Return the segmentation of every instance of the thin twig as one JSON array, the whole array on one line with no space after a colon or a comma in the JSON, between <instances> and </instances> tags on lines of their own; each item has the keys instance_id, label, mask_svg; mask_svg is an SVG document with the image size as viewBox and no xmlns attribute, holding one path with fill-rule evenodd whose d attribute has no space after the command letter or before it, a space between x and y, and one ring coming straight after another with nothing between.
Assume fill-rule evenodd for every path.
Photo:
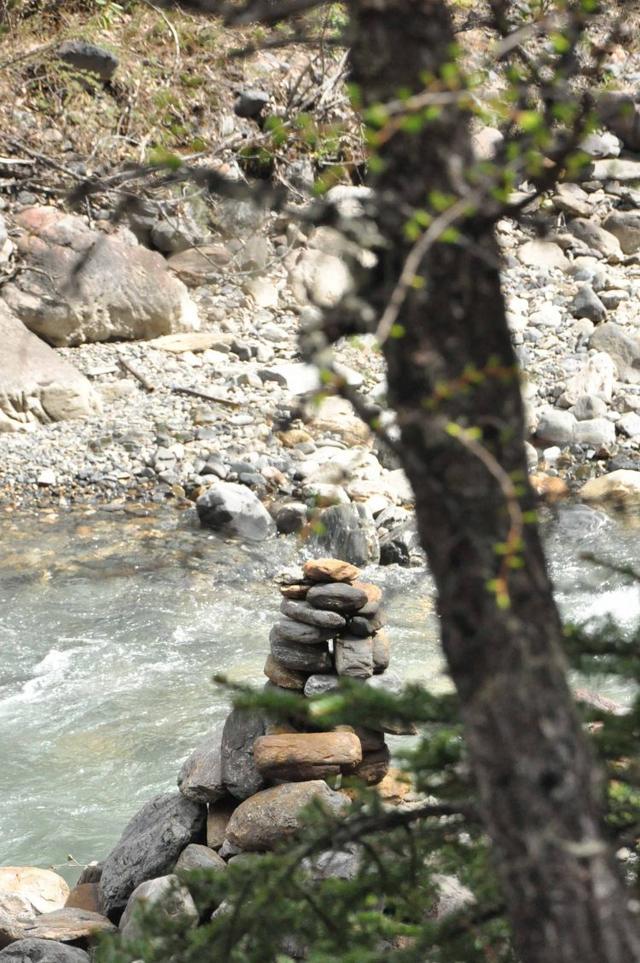
<instances>
[{"instance_id":1,"label":"thin twig","mask_svg":"<svg viewBox=\"0 0 640 963\"><path fill-rule=\"evenodd\" d=\"M177 69L181 61L181 55L180 44L178 34L175 28L165 13L150 0L142 0L146 5L157 13L162 18L173 37L175 48L175 69Z\"/></svg>"}]
</instances>

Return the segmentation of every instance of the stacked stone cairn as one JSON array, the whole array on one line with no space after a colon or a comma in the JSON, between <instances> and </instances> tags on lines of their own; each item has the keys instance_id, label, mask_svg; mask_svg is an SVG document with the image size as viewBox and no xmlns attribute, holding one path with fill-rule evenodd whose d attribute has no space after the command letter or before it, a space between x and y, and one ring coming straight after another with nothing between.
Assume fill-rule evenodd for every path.
<instances>
[{"instance_id":1,"label":"stacked stone cairn","mask_svg":"<svg viewBox=\"0 0 640 963\"><path fill-rule=\"evenodd\" d=\"M35 960L41 963L89 963L85 950L99 931L118 928L127 940L139 935L137 907L154 905L169 917L180 916L198 926L198 913L189 891L176 874L183 870L206 868L222 873L231 861L272 849L299 830L302 810L314 799L331 812L342 813L350 804L350 790L330 788L341 775L355 777L370 785L380 784L379 791L387 803L412 805L408 787L390 775L384 732L400 732L381 721L379 731L338 727L332 732L300 731L293 724L274 722L261 711L234 709L187 759L178 775L178 792L165 793L148 801L126 826L120 840L102 863L89 864L72 891L56 873L25 867L3 869L10 879L11 893L5 899L0 877L0 962ZM342 678L361 680L362 684L396 691L402 683L388 670L389 644L383 625L380 588L358 580L358 568L337 558L307 561L301 573L283 580L280 617L270 632L270 650L264 670L269 687L299 691L308 697L332 691ZM352 874L357 870L356 849L325 854L313 871L321 876ZM41 875L50 890L52 876L58 888L55 902L29 909L34 873Z\"/></svg>"}]
</instances>

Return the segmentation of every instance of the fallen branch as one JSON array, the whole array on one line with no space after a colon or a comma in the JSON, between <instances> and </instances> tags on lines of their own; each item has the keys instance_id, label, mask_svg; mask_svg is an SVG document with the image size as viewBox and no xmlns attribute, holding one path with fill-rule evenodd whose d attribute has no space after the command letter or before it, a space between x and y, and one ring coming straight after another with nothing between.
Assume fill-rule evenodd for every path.
<instances>
[{"instance_id":1,"label":"fallen branch","mask_svg":"<svg viewBox=\"0 0 640 963\"><path fill-rule=\"evenodd\" d=\"M139 368L127 360L122 354L118 354L118 359L121 365L140 382L145 389L150 392L154 391L156 387Z\"/></svg>"}]
</instances>

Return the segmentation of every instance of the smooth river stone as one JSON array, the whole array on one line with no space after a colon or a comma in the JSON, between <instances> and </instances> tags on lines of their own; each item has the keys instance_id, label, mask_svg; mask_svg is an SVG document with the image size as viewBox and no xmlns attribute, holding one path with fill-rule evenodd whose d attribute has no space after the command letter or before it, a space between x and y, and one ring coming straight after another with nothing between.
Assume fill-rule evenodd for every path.
<instances>
[{"instance_id":1,"label":"smooth river stone","mask_svg":"<svg viewBox=\"0 0 640 963\"><path fill-rule=\"evenodd\" d=\"M76 908L66 908L43 914L23 925L23 939L39 939L54 940L64 943L69 942L74 943L79 941L86 942L101 932L115 931L115 927L104 915Z\"/></svg>"},{"instance_id":2,"label":"smooth river stone","mask_svg":"<svg viewBox=\"0 0 640 963\"><path fill-rule=\"evenodd\" d=\"M336 631L346 627L346 619L338 613L315 608L306 602L299 602L283 598L280 609L283 614L294 621L325 629Z\"/></svg>"},{"instance_id":3,"label":"smooth river stone","mask_svg":"<svg viewBox=\"0 0 640 963\"><path fill-rule=\"evenodd\" d=\"M298 644L281 641L272 629L270 636L271 653L276 660L288 668L308 673L314 673L332 670L333 665L331 656L326 643L318 645Z\"/></svg>"},{"instance_id":4,"label":"smooth river stone","mask_svg":"<svg viewBox=\"0 0 640 963\"><path fill-rule=\"evenodd\" d=\"M343 636L335 642L335 665L338 676L365 679L372 675L374 670L373 657L373 640L369 638L362 638L354 636Z\"/></svg>"},{"instance_id":5,"label":"smooth river stone","mask_svg":"<svg viewBox=\"0 0 640 963\"><path fill-rule=\"evenodd\" d=\"M335 634L336 629L329 629L294 621L288 618L283 618L274 624L272 631L272 635L282 642L290 642L298 644L310 644L314 645L324 642Z\"/></svg>"},{"instance_id":6,"label":"smooth river stone","mask_svg":"<svg viewBox=\"0 0 640 963\"><path fill-rule=\"evenodd\" d=\"M309 676L304 688L304 695L309 698L313 696L321 695L337 689L339 685L339 680L337 675L333 674L314 674Z\"/></svg>"},{"instance_id":7,"label":"smooth river stone","mask_svg":"<svg viewBox=\"0 0 640 963\"><path fill-rule=\"evenodd\" d=\"M355 613L365 605L368 600L365 592L351 585L341 583L318 584L309 589L306 599L314 608L323 609L348 615Z\"/></svg>"},{"instance_id":8,"label":"smooth river stone","mask_svg":"<svg viewBox=\"0 0 640 963\"><path fill-rule=\"evenodd\" d=\"M306 562L303 567L304 574L307 579L316 582L351 582L355 580L360 573L358 568L347 562L338 559L330 558L320 558Z\"/></svg>"},{"instance_id":9,"label":"smooth river stone","mask_svg":"<svg viewBox=\"0 0 640 963\"><path fill-rule=\"evenodd\" d=\"M288 733L260 737L254 744L254 758L258 767L266 778L288 779L294 781L306 781L304 776L310 772L318 778L325 778L320 774L329 768L331 775L335 769L339 770L344 767L350 770L362 761L361 743L355 733L338 731L333 732L299 733Z\"/></svg>"},{"instance_id":10,"label":"smooth river stone","mask_svg":"<svg viewBox=\"0 0 640 963\"><path fill-rule=\"evenodd\" d=\"M369 618L359 615L351 618L349 622L349 633L355 635L362 637L373 636L376 632L380 630L385 623L383 616L380 611Z\"/></svg>"},{"instance_id":11,"label":"smooth river stone","mask_svg":"<svg viewBox=\"0 0 640 963\"><path fill-rule=\"evenodd\" d=\"M174 868L174 872L208 869L219 871L226 870L226 864L222 858L210 847L199 844L189 844L181 854Z\"/></svg>"},{"instance_id":12,"label":"smooth river stone","mask_svg":"<svg viewBox=\"0 0 640 963\"><path fill-rule=\"evenodd\" d=\"M253 710L235 709L229 714L224 725L221 747L222 765L222 778L225 786L229 793L240 800L245 799L264 787L264 782L255 764L253 757L253 745L256 738L264 734L266 726L265 716L261 712Z\"/></svg>"},{"instance_id":13,"label":"smooth river stone","mask_svg":"<svg viewBox=\"0 0 640 963\"><path fill-rule=\"evenodd\" d=\"M178 776L178 786L180 791L186 798L203 803L215 802L227 794L222 776L222 743L223 725L221 724L214 728L209 734L187 759L183 765Z\"/></svg>"},{"instance_id":14,"label":"smooth river stone","mask_svg":"<svg viewBox=\"0 0 640 963\"><path fill-rule=\"evenodd\" d=\"M273 655L269 654L267 657L264 668L264 673L273 684L281 688L302 691L308 677L306 673L291 669L278 661Z\"/></svg>"},{"instance_id":15,"label":"smooth river stone","mask_svg":"<svg viewBox=\"0 0 640 963\"><path fill-rule=\"evenodd\" d=\"M284 585L280 586L280 593L286 598L294 600L300 600L305 599L309 589L309 585L299 584L293 584L291 585Z\"/></svg>"},{"instance_id":16,"label":"smooth river stone","mask_svg":"<svg viewBox=\"0 0 640 963\"><path fill-rule=\"evenodd\" d=\"M366 604L359 610L358 615L366 618L370 618L378 613L382 599L382 589L374 584L357 581L353 584L353 588L358 588L366 594L367 598Z\"/></svg>"},{"instance_id":17,"label":"smooth river stone","mask_svg":"<svg viewBox=\"0 0 640 963\"><path fill-rule=\"evenodd\" d=\"M295 834L301 828L301 812L314 800L320 802L325 808L334 813L342 812L350 805L349 800L345 796L330 789L324 781L315 780L306 782L291 783L273 787L258 793L240 804L234 812L227 827L227 840L242 851L269 851Z\"/></svg>"}]
</instances>

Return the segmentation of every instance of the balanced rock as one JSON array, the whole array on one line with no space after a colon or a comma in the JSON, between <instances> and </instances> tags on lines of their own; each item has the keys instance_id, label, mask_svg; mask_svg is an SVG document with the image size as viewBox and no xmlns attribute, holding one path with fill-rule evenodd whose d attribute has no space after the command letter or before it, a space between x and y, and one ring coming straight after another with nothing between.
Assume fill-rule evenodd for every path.
<instances>
[{"instance_id":1,"label":"balanced rock","mask_svg":"<svg viewBox=\"0 0 640 963\"><path fill-rule=\"evenodd\" d=\"M368 618L377 612L382 598L382 591L380 587L373 584L357 581L352 586L365 593L367 600L366 604L358 612L358 614Z\"/></svg>"},{"instance_id":2,"label":"balanced rock","mask_svg":"<svg viewBox=\"0 0 640 963\"><path fill-rule=\"evenodd\" d=\"M312 607L349 615L353 614L362 608L368 601L366 593L362 590L354 586L341 583L318 584L309 589L306 599Z\"/></svg>"},{"instance_id":3,"label":"balanced rock","mask_svg":"<svg viewBox=\"0 0 640 963\"><path fill-rule=\"evenodd\" d=\"M244 851L270 851L300 830L303 810L314 801L320 803L331 812L337 813L346 809L349 803L345 796L330 789L324 781L312 781L286 784L266 789L241 803L234 812L227 828L227 839Z\"/></svg>"},{"instance_id":4,"label":"balanced rock","mask_svg":"<svg viewBox=\"0 0 640 963\"><path fill-rule=\"evenodd\" d=\"M314 645L324 642L336 634L336 628L322 628L317 625L299 622L288 618L284 618L275 623L272 629L272 633L274 640L299 644L309 644Z\"/></svg>"},{"instance_id":5,"label":"balanced rock","mask_svg":"<svg viewBox=\"0 0 640 963\"><path fill-rule=\"evenodd\" d=\"M337 674L313 674L308 677L304 687L304 695L308 698L315 696L322 695L335 690L339 687L339 680Z\"/></svg>"},{"instance_id":6,"label":"balanced rock","mask_svg":"<svg viewBox=\"0 0 640 963\"><path fill-rule=\"evenodd\" d=\"M174 873L149 880L140 884L131 895L119 925L123 939L130 941L142 938L141 914L143 910L156 909L163 920L185 922L195 925L199 915L194 902L187 888L182 884Z\"/></svg>"},{"instance_id":7,"label":"balanced rock","mask_svg":"<svg viewBox=\"0 0 640 963\"><path fill-rule=\"evenodd\" d=\"M367 678L373 674L373 638L366 638L350 635L344 635L335 641L335 665L338 676L344 676L354 678Z\"/></svg>"},{"instance_id":8,"label":"balanced rock","mask_svg":"<svg viewBox=\"0 0 640 963\"><path fill-rule=\"evenodd\" d=\"M4 894L13 894L23 897L31 906L36 913L47 913L64 907L69 893L69 886L63 878L53 871L34 867L18 867L6 866L0 868L0 892Z\"/></svg>"},{"instance_id":9,"label":"balanced rock","mask_svg":"<svg viewBox=\"0 0 640 963\"><path fill-rule=\"evenodd\" d=\"M104 911L108 916L117 915L123 911L130 895L140 883L171 871L183 849L191 842L199 842L204 834L206 815L205 807L185 798L179 793L168 793L152 798L128 823L119 841L104 861L100 885L101 900Z\"/></svg>"},{"instance_id":10,"label":"balanced rock","mask_svg":"<svg viewBox=\"0 0 640 963\"><path fill-rule=\"evenodd\" d=\"M174 872L177 873L183 871L187 872L201 869L226 870L226 863L214 850L207 846L199 844L189 844L181 854L175 866Z\"/></svg>"},{"instance_id":11,"label":"balanced rock","mask_svg":"<svg viewBox=\"0 0 640 963\"><path fill-rule=\"evenodd\" d=\"M297 601L285 598L281 604L280 610L289 619L321 628L337 631L346 626L346 619L337 612L328 611L315 608L304 601Z\"/></svg>"},{"instance_id":12,"label":"balanced rock","mask_svg":"<svg viewBox=\"0 0 640 963\"><path fill-rule=\"evenodd\" d=\"M223 726L219 724L203 741L186 760L181 769L178 778L178 788L185 797L199 803L205 803L214 802L226 795L226 791L222 775L221 751Z\"/></svg>"},{"instance_id":13,"label":"balanced rock","mask_svg":"<svg viewBox=\"0 0 640 963\"><path fill-rule=\"evenodd\" d=\"M359 576L359 569L347 562L338 559L330 558L320 558L311 560L306 562L303 567L304 574L306 578L314 582L352 582Z\"/></svg>"},{"instance_id":14,"label":"balanced rock","mask_svg":"<svg viewBox=\"0 0 640 963\"><path fill-rule=\"evenodd\" d=\"M87 942L99 933L114 931L115 927L106 917L100 914L76 908L65 908L40 915L24 925L23 934L24 939L37 939L54 940L64 943Z\"/></svg>"},{"instance_id":15,"label":"balanced rock","mask_svg":"<svg viewBox=\"0 0 640 963\"><path fill-rule=\"evenodd\" d=\"M58 942L46 939L21 939L0 952L0 963L90 963L90 957L84 950Z\"/></svg>"},{"instance_id":16,"label":"balanced rock","mask_svg":"<svg viewBox=\"0 0 640 963\"><path fill-rule=\"evenodd\" d=\"M196 501L196 508L202 525L225 534L232 535L251 541L261 541L275 533L275 523L254 492L244 485L228 482L219 481L202 494Z\"/></svg>"},{"instance_id":17,"label":"balanced rock","mask_svg":"<svg viewBox=\"0 0 640 963\"><path fill-rule=\"evenodd\" d=\"M264 785L263 779L255 764L253 757L253 747L255 740L265 732L266 722L264 715L259 711L234 709L228 716L223 729L221 746L222 776L224 785L230 794L238 799L245 799L260 790Z\"/></svg>"},{"instance_id":18,"label":"balanced rock","mask_svg":"<svg viewBox=\"0 0 640 963\"><path fill-rule=\"evenodd\" d=\"M24 269L3 290L3 298L24 324L54 346L72 346L95 341L143 339L182 330L193 330L200 325L196 307L183 284L167 272L165 261L161 255L138 245L132 234L121 230L111 235L104 235L88 227L81 217L62 213L53 207L35 207L23 210L16 220L23 233L18 243Z\"/></svg>"},{"instance_id":19,"label":"balanced rock","mask_svg":"<svg viewBox=\"0 0 640 963\"><path fill-rule=\"evenodd\" d=\"M307 673L329 671L332 667L332 662L327 644L313 645L304 643L300 644L282 641L272 628L270 635L271 654L279 662L288 668Z\"/></svg>"},{"instance_id":20,"label":"balanced rock","mask_svg":"<svg viewBox=\"0 0 640 963\"><path fill-rule=\"evenodd\" d=\"M265 663L264 669L264 673L273 684L282 688L294 690L303 690L307 679L307 674L303 672L291 669L281 663L271 654L269 654Z\"/></svg>"},{"instance_id":21,"label":"balanced rock","mask_svg":"<svg viewBox=\"0 0 640 963\"><path fill-rule=\"evenodd\" d=\"M382 781L388 773L390 765L390 752L386 745L379 749L364 753L361 763L354 768L352 774L356 778L360 779L368 785L376 785Z\"/></svg>"},{"instance_id":22,"label":"balanced rock","mask_svg":"<svg viewBox=\"0 0 640 963\"><path fill-rule=\"evenodd\" d=\"M288 733L277 735L268 735L257 739L254 745L254 756L257 766L266 778L296 781L304 781L314 778L325 778L330 775L335 775L345 767L349 770L362 761L362 752L359 739L355 734L347 732Z\"/></svg>"},{"instance_id":23,"label":"balanced rock","mask_svg":"<svg viewBox=\"0 0 640 963\"><path fill-rule=\"evenodd\" d=\"M379 631L374 635L372 646L373 669L376 674L384 672L388 668L390 661L390 641L387 633L383 631Z\"/></svg>"}]
</instances>

